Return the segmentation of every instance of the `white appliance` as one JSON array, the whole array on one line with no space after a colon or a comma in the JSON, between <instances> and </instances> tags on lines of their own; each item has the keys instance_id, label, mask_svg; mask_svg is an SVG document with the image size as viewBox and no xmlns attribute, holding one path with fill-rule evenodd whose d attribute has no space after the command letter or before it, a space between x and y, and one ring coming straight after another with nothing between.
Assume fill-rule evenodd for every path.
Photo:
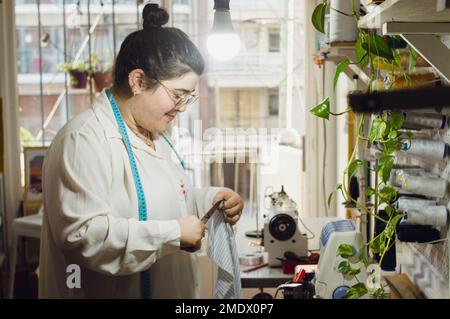
<instances>
[{"instance_id":1,"label":"white appliance","mask_svg":"<svg viewBox=\"0 0 450 319\"><path fill-rule=\"evenodd\" d=\"M270 205L269 212L264 222L263 239L265 249L268 254L268 260L269 266L280 266L281 262L278 258L285 259L284 253L288 251L295 253L299 257L308 257L308 242L307 235L302 233L298 226L298 213L296 203L287 195L282 185L281 192L275 192L265 196L270 198Z\"/></svg>"},{"instance_id":2,"label":"white appliance","mask_svg":"<svg viewBox=\"0 0 450 319\"><path fill-rule=\"evenodd\" d=\"M342 244L347 244L352 246L357 253L362 243L362 236L360 232L356 230L354 223L350 220L339 220L327 223L322 230L320 240L320 256L318 266L315 277L315 285L316 295L320 296L325 299L342 299L349 288L358 282L354 277L346 278L346 276L338 272L338 266L344 259L337 255L338 247ZM365 282L366 278L365 272L363 270L357 277L360 282ZM355 264L351 264L352 268L359 268L363 269L363 265L360 262Z\"/></svg>"}]
</instances>

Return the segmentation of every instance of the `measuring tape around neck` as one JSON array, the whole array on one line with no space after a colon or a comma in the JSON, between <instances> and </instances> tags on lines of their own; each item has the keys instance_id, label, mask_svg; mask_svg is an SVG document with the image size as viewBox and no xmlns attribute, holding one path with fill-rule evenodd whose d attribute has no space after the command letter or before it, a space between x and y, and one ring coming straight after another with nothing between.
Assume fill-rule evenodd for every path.
<instances>
[{"instance_id":1,"label":"measuring tape around neck","mask_svg":"<svg viewBox=\"0 0 450 319\"><path fill-rule=\"evenodd\" d=\"M131 144L127 133L126 126L115 99L110 90L106 90L106 94L111 105L114 115L127 150L137 194L139 213L139 221L147 221L147 207L146 200L137 166ZM149 270L142 272L141 273L141 282L143 297L145 299L151 299L150 278ZM160 134L175 153L183 169L185 169L185 164L176 150L169 140L164 134Z\"/></svg>"}]
</instances>

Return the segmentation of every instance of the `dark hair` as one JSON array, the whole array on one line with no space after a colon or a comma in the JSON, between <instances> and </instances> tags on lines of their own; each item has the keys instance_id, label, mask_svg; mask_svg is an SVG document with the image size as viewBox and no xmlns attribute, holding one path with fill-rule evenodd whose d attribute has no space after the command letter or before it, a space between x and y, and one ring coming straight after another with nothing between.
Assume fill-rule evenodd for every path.
<instances>
[{"instance_id":1,"label":"dark hair","mask_svg":"<svg viewBox=\"0 0 450 319\"><path fill-rule=\"evenodd\" d=\"M156 4L148 4L144 7L143 14L143 29L129 34L123 42L115 62L114 73L114 88L130 93L128 78L130 72L135 69L142 69L147 77L146 81L150 88L155 86L158 80L160 81L179 77L189 72L194 72L199 75L203 74L204 66L204 61L199 51L194 44L184 32L179 29L170 27L161 27L169 21L169 16L167 12Z\"/></svg>"}]
</instances>

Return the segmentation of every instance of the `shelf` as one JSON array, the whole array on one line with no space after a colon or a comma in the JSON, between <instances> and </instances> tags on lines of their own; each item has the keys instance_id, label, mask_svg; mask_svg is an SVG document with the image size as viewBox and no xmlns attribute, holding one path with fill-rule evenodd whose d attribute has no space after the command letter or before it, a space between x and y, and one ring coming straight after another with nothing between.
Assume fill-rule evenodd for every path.
<instances>
[{"instance_id":1,"label":"shelf","mask_svg":"<svg viewBox=\"0 0 450 319\"><path fill-rule=\"evenodd\" d=\"M373 11L360 19L359 24L359 28L372 29L378 29L382 27L384 23L389 22L450 22L450 9L445 9L441 11L437 11L436 1L424 0L386 0Z\"/></svg>"},{"instance_id":2,"label":"shelf","mask_svg":"<svg viewBox=\"0 0 450 319\"><path fill-rule=\"evenodd\" d=\"M444 107L450 105L450 87L446 86L440 87L429 87L406 89L401 89L389 91L372 92L372 93L353 92L347 96L349 106L351 107L354 112L361 113L377 113L388 110L407 110L411 111L415 109L422 109L426 108L440 110Z\"/></svg>"}]
</instances>

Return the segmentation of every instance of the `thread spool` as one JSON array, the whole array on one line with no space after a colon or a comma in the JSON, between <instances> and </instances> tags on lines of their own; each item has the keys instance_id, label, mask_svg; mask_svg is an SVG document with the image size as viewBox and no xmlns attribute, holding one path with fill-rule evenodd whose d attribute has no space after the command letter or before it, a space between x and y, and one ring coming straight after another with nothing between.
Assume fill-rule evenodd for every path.
<instances>
[{"instance_id":1,"label":"thread spool","mask_svg":"<svg viewBox=\"0 0 450 319\"><path fill-rule=\"evenodd\" d=\"M418 139L412 139L407 141L402 144L402 150L409 155L413 155L437 160L441 160L447 156L449 152L449 146L444 142L436 140Z\"/></svg>"},{"instance_id":2,"label":"thread spool","mask_svg":"<svg viewBox=\"0 0 450 319\"><path fill-rule=\"evenodd\" d=\"M436 201L427 199L415 198L404 197L400 197L397 201L397 208L401 211L408 211L412 209L422 209L430 206L434 206L437 204Z\"/></svg>"},{"instance_id":3,"label":"thread spool","mask_svg":"<svg viewBox=\"0 0 450 319\"><path fill-rule=\"evenodd\" d=\"M254 266L262 264L264 260L263 255L262 253L255 253L251 254L239 255L239 261L241 265L248 266Z\"/></svg>"},{"instance_id":4,"label":"thread spool","mask_svg":"<svg viewBox=\"0 0 450 319\"><path fill-rule=\"evenodd\" d=\"M446 195L447 187L447 181L441 178L425 176L421 176L406 174L397 173L396 183L400 184L401 188L411 193L431 197L442 198Z\"/></svg>"},{"instance_id":5,"label":"thread spool","mask_svg":"<svg viewBox=\"0 0 450 319\"><path fill-rule=\"evenodd\" d=\"M330 13L330 43L341 42L353 42L357 40L359 32L357 25L353 16L346 16L338 12L339 11L346 13L351 15L353 8L353 1L343 0L331 0L330 5L331 6ZM357 14L359 14L360 2L359 0L354 0L354 7Z\"/></svg>"},{"instance_id":6,"label":"thread spool","mask_svg":"<svg viewBox=\"0 0 450 319\"><path fill-rule=\"evenodd\" d=\"M419 225L442 226L446 226L447 222L447 214L448 216L447 210L445 206L431 206L420 209L411 209L406 212L401 222L402 224L411 225Z\"/></svg>"},{"instance_id":7,"label":"thread spool","mask_svg":"<svg viewBox=\"0 0 450 319\"><path fill-rule=\"evenodd\" d=\"M445 115L428 113L421 113L409 112L404 114L404 122L402 127L406 129L418 129L416 130L425 129L442 129L446 127L447 118Z\"/></svg>"}]
</instances>

